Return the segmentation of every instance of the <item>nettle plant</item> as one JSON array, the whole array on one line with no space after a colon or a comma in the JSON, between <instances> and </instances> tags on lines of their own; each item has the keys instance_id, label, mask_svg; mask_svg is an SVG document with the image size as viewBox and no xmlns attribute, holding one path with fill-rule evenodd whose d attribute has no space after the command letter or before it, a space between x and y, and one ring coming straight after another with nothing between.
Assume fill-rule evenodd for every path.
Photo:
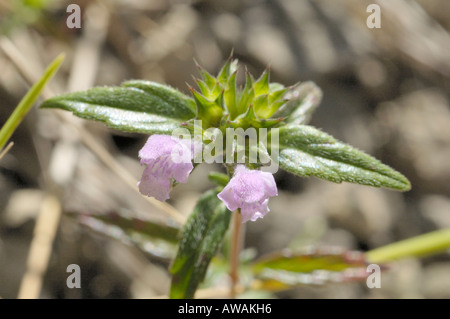
<instances>
[{"instance_id":1,"label":"nettle plant","mask_svg":"<svg viewBox=\"0 0 450 319\"><path fill-rule=\"evenodd\" d=\"M192 298L206 274L210 262L212 267L205 285L212 284L217 276L226 274L224 256L229 255L231 260L232 293L241 292L247 288L273 291L303 284L319 284L330 281L339 282L367 278L365 256L342 250L319 249L279 253L254 261L244 253L239 260L239 230L242 223L264 217L269 211L269 199L278 194L273 174L279 168L300 176L315 176L335 183L348 182L405 191L410 190L410 183L404 176L372 157L307 124L313 111L321 100L321 91L311 81L287 87L278 83L270 83L267 68L257 80L245 69L245 84L237 86L238 64L230 58L215 77L199 66L201 78L195 80L198 89L189 86L192 98L168 86L152 82L136 80L124 82L120 87L97 87L86 91L61 95L45 101L41 107L65 109L82 118L99 121L114 129L151 135L139 153L141 164L145 166L141 180L138 184L141 193L161 201L167 200L171 189L179 183L186 183L190 174L198 163L223 163L227 173L211 172L210 179L217 183L217 188L206 192L199 200L182 229L173 225L163 225L150 221L141 221L139 229L131 216L121 215L110 218L106 215L89 217L120 227L128 232L140 233L139 240L133 239L142 247L159 249L158 255L168 247L178 242L176 255L169 252L164 257L173 258L171 265L172 282L170 290L170 298ZM233 213L235 220L229 244L220 245L226 236ZM238 264L242 277L238 282Z\"/></svg>"}]
</instances>

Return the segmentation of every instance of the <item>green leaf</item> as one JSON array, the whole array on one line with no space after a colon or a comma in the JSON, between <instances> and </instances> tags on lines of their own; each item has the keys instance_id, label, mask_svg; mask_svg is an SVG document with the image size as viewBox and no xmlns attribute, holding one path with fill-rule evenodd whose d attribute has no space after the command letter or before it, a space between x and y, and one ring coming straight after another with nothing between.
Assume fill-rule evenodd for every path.
<instances>
[{"instance_id":1,"label":"green leaf","mask_svg":"<svg viewBox=\"0 0 450 319\"><path fill-rule=\"evenodd\" d=\"M240 93L238 98L239 102L238 107L238 114L240 114L244 112L248 109L250 102L254 99L255 95L255 92L253 88L253 84L254 80L251 74L247 70L245 71L246 75L246 83L244 88Z\"/></svg>"},{"instance_id":2,"label":"green leaf","mask_svg":"<svg viewBox=\"0 0 450 319\"><path fill-rule=\"evenodd\" d=\"M274 253L262 258L254 263L252 267L254 273L258 279L262 280L262 286L258 289L275 290L285 289L293 286L302 285L319 285L331 282L345 282L365 279L368 274L366 271L366 260L364 254L356 251L348 251L335 247L322 247L320 248L310 248L296 252L286 249L281 252Z\"/></svg>"},{"instance_id":3,"label":"green leaf","mask_svg":"<svg viewBox=\"0 0 450 319\"><path fill-rule=\"evenodd\" d=\"M313 127L304 125L287 125L279 128L279 163L282 168L292 173L302 176L314 176L334 182L339 183L344 182L349 182L378 187L384 187L404 191L408 191L411 187L408 179L398 172L374 158L348 145L336 140L331 136Z\"/></svg>"},{"instance_id":4,"label":"green leaf","mask_svg":"<svg viewBox=\"0 0 450 319\"><path fill-rule=\"evenodd\" d=\"M269 78L270 72L268 68L264 70L259 79L254 83L254 90L256 95L267 94L269 93Z\"/></svg>"},{"instance_id":5,"label":"green leaf","mask_svg":"<svg viewBox=\"0 0 450 319\"><path fill-rule=\"evenodd\" d=\"M225 187L228 183L229 181L229 177L225 174L219 172L211 171L208 176L209 180L215 183L219 186Z\"/></svg>"},{"instance_id":6,"label":"green leaf","mask_svg":"<svg viewBox=\"0 0 450 319\"><path fill-rule=\"evenodd\" d=\"M43 75L30 89L27 93L22 99L14 111L3 126L0 131L0 152L4 146L20 123L28 112L30 110L48 81L52 78L59 68L59 67L64 59L64 54L60 54L48 67L45 71Z\"/></svg>"},{"instance_id":7,"label":"green leaf","mask_svg":"<svg viewBox=\"0 0 450 319\"><path fill-rule=\"evenodd\" d=\"M235 73L231 74L228 80L227 88L224 92L224 101L227 109L232 119L236 116L237 112L237 106L236 85L236 80L237 72L233 72Z\"/></svg>"},{"instance_id":8,"label":"green leaf","mask_svg":"<svg viewBox=\"0 0 450 319\"><path fill-rule=\"evenodd\" d=\"M207 85L210 90L213 90L218 80L202 67L194 60L195 63L201 75L202 79L206 85Z\"/></svg>"},{"instance_id":9,"label":"green leaf","mask_svg":"<svg viewBox=\"0 0 450 319\"><path fill-rule=\"evenodd\" d=\"M82 225L97 233L120 241L128 245L135 245L148 255L162 259L168 260L174 258L176 250L177 238L180 230L176 226L142 218L138 218L125 211L121 211L120 214L115 213L105 214L91 214L87 215L81 214L67 214L73 217Z\"/></svg>"},{"instance_id":10,"label":"green leaf","mask_svg":"<svg viewBox=\"0 0 450 319\"><path fill-rule=\"evenodd\" d=\"M177 90L169 86L154 82L141 80L131 80L123 83L122 82L122 86L127 87L132 87L140 89L148 93L148 94L156 96L160 98L164 101L173 106L174 115L177 111L182 113L176 115L189 119L195 116L196 111L196 107L194 101L189 97Z\"/></svg>"},{"instance_id":11,"label":"green leaf","mask_svg":"<svg viewBox=\"0 0 450 319\"><path fill-rule=\"evenodd\" d=\"M120 87L97 87L84 91L60 95L45 101L40 108L59 108L69 111L82 118L103 122L109 127L123 131L150 134L156 133L169 134L183 123L196 115L195 101L174 89L157 83L145 81L127 81Z\"/></svg>"},{"instance_id":12,"label":"green leaf","mask_svg":"<svg viewBox=\"0 0 450 319\"><path fill-rule=\"evenodd\" d=\"M273 253L267 256L261 258L253 264L253 269L256 274L268 268L276 270L283 270L301 273L310 273L317 270L341 271L347 268L365 266L365 259L364 254L352 251L345 251L342 249L335 247L321 247L319 248L309 248L302 251L294 251L287 249L280 252Z\"/></svg>"},{"instance_id":13,"label":"green leaf","mask_svg":"<svg viewBox=\"0 0 450 319\"><path fill-rule=\"evenodd\" d=\"M288 101L273 114L273 117L287 117L286 123L293 124L308 124L312 114L319 104L322 98L322 90L311 81L308 81L289 88L282 97Z\"/></svg>"},{"instance_id":14,"label":"green leaf","mask_svg":"<svg viewBox=\"0 0 450 319\"><path fill-rule=\"evenodd\" d=\"M171 273L173 274L170 292L170 298L174 299L193 298L197 287L204 278L209 264L212 258L216 253L229 226L231 216L231 212L227 210L225 206L217 197L217 191L209 191L201 197L185 225L182 233L177 255L171 267Z\"/></svg>"},{"instance_id":15,"label":"green leaf","mask_svg":"<svg viewBox=\"0 0 450 319\"><path fill-rule=\"evenodd\" d=\"M90 217L101 221L108 224L116 226L126 231L134 231L142 233L156 238L160 238L170 242L177 243L180 229L174 225L171 225L164 223L151 220L145 218L132 216L131 214L121 210L120 214L116 213L102 214L89 214Z\"/></svg>"}]
</instances>

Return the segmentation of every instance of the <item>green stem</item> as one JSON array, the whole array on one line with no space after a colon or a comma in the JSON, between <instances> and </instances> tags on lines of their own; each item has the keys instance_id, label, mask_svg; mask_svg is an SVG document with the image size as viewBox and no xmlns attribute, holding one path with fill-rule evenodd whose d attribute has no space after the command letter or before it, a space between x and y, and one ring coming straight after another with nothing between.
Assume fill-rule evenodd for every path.
<instances>
[{"instance_id":1,"label":"green stem","mask_svg":"<svg viewBox=\"0 0 450 319\"><path fill-rule=\"evenodd\" d=\"M43 75L38 82L36 82L23 98L18 105L12 114L3 126L0 131L0 150L3 148L11 136L35 102L40 94L45 85L57 71L64 58L64 54L60 54L48 67Z\"/></svg>"},{"instance_id":2,"label":"green stem","mask_svg":"<svg viewBox=\"0 0 450 319\"><path fill-rule=\"evenodd\" d=\"M445 251L446 249L450 248L450 229L445 229L436 231L401 241L378 248L368 252L366 255L368 262L373 263L383 263L406 257L418 256L422 256Z\"/></svg>"}]
</instances>

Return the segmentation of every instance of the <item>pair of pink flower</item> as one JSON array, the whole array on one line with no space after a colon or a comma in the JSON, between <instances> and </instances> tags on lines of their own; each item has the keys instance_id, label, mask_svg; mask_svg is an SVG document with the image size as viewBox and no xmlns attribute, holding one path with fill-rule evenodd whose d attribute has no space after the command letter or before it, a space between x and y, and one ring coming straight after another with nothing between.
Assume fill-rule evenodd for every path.
<instances>
[{"instance_id":1,"label":"pair of pink flower","mask_svg":"<svg viewBox=\"0 0 450 319\"><path fill-rule=\"evenodd\" d=\"M193 146L188 141L165 135L151 135L144 146L139 153L142 165L146 165L141 181L138 184L140 192L144 195L154 197L160 201L164 201L168 199L173 180L180 183L186 183L189 175L193 168L192 160L194 153ZM233 211L240 208L243 223L250 220L254 221L265 216L269 212L268 203L269 198L278 195L275 181L272 174L258 170L250 170L244 165L237 165L233 176L226 186L218 196L225 204L229 210Z\"/></svg>"}]
</instances>

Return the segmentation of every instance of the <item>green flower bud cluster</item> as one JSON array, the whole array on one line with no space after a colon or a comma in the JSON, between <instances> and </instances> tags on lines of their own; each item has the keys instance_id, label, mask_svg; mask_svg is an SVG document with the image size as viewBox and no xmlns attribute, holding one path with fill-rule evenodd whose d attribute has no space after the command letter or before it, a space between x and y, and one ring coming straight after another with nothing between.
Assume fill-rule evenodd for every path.
<instances>
[{"instance_id":1,"label":"green flower bud cluster","mask_svg":"<svg viewBox=\"0 0 450 319\"><path fill-rule=\"evenodd\" d=\"M268 67L257 80L245 69L246 79L245 86L238 88L236 83L236 79L238 71L237 60L233 61L230 57L220 71L216 77L213 76L197 64L201 75L201 79L194 79L200 91L190 87L192 93L198 109L197 119L202 120L203 130L212 127L217 127L224 131L227 127L240 128L245 129L249 127L260 128L267 128L274 127L285 119L285 117L273 117L275 112L290 100L286 98L286 94L290 89L278 83L269 83L270 72Z\"/></svg>"}]
</instances>

